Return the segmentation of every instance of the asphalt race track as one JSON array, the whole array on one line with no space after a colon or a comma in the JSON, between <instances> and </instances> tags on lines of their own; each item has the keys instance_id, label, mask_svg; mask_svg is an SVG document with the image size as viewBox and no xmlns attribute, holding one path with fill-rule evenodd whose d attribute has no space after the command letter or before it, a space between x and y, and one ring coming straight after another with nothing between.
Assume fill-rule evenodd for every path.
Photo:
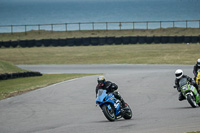
<instances>
[{"instance_id":1,"label":"asphalt race track","mask_svg":"<svg viewBox=\"0 0 200 133\"><path fill-rule=\"evenodd\" d=\"M99 107L95 103L95 91L97 75L79 78L63 82L43 88L17 96L0 101L0 133L184 133L190 131L200 131L200 108L192 108L187 101L178 102L178 97L179 93L173 87L175 78L174 74L175 70L179 68L183 69L184 73L192 77L193 66L189 65L182 66L178 65L59 65L25 66L19 65L19 66L28 70L37 70L43 73L103 73L108 81L110 80L118 84L120 93L124 99L130 106L133 112L133 118L130 120L121 119L114 122L109 122L105 117Z\"/></svg>"}]
</instances>

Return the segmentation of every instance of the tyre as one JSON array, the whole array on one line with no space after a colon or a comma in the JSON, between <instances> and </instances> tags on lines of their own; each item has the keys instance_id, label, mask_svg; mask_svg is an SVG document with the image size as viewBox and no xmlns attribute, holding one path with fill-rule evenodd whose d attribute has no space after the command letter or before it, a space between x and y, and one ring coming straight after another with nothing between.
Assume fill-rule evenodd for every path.
<instances>
[{"instance_id":1,"label":"tyre","mask_svg":"<svg viewBox=\"0 0 200 133\"><path fill-rule=\"evenodd\" d=\"M197 107L196 101L195 101L194 97L189 94L187 96L187 100L192 107L195 108Z\"/></svg>"},{"instance_id":2,"label":"tyre","mask_svg":"<svg viewBox=\"0 0 200 133\"><path fill-rule=\"evenodd\" d=\"M110 111L107 106L103 106L102 109L105 116L109 121L115 121L115 114L113 109L112 107Z\"/></svg>"},{"instance_id":3,"label":"tyre","mask_svg":"<svg viewBox=\"0 0 200 133\"><path fill-rule=\"evenodd\" d=\"M132 117L132 111L130 107L128 106L130 105L127 105L124 116L122 117L125 119L131 119Z\"/></svg>"}]
</instances>

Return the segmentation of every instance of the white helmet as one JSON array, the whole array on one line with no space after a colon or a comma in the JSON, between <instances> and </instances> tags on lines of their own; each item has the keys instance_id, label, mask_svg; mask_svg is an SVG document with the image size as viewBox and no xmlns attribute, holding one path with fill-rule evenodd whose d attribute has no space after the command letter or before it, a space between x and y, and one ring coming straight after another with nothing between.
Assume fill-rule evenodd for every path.
<instances>
[{"instance_id":1,"label":"white helmet","mask_svg":"<svg viewBox=\"0 0 200 133\"><path fill-rule=\"evenodd\" d=\"M197 60L197 65L200 66L200 59Z\"/></svg>"},{"instance_id":2,"label":"white helmet","mask_svg":"<svg viewBox=\"0 0 200 133\"><path fill-rule=\"evenodd\" d=\"M181 69L177 69L175 72L175 75L177 79L180 79L183 75L183 71Z\"/></svg>"}]
</instances>

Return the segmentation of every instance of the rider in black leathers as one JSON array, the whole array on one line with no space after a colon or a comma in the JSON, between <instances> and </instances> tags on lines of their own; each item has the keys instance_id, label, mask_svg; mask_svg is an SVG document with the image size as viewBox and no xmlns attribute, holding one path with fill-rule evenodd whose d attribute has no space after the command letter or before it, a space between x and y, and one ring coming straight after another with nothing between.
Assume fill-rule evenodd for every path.
<instances>
[{"instance_id":1,"label":"rider in black leathers","mask_svg":"<svg viewBox=\"0 0 200 133\"><path fill-rule=\"evenodd\" d=\"M102 89L107 90L107 93L112 93L115 97L117 99L121 101L122 105L123 108L127 106L127 105L121 96L118 91L115 91L119 88L118 87L115 83L113 83L110 81L106 81L104 76L99 76L97 80L98 83L96 87L96 95L97 97L98 89Z\"/></svg>"},{"instance_id":2,"label":"rider in black leathers","mask_svg":"<svg viewBox=\"0 0 200 133\"><path fill-rule=\"evenodd\" d=\"M179 93L180 91L179 97L179 101L181 101L185 99L185 98L182 93L180 88L179 83L180 79L185 78L187 78L187 81L189 81L189 83L193 85L197 90L200 95L200 93L198 87L198 85L194 82L196 81L192 80L193 79L186 75L183 75L183 71L181 69L177 69L175 73L176 78L175 81L175 86L177 89Z\"/></svg>"},{"instance_id":3,"label":"rider in black leathers","mask_svg":"<svg viewBox=\"0 0 200 133\"><path fill-rule=\"evenodd\" d=\"M200 59L198 59L196 64L193 69L193 73L195 77L194 76L194 80L196 80L197 74L197 72L200 68Z\"/></svg>"}]
</instances>

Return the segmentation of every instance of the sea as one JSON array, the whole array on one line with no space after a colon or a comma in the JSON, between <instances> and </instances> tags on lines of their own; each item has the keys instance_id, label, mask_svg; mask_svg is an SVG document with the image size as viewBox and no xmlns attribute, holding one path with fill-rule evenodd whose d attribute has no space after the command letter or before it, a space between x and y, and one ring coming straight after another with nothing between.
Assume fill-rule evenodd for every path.
<instances>
[{"instance_id":1,"label":"sea","mask_svg":"<svg viewBox=\"0 0 200 133\"><path fill-rule=\"evenodd\" d=\"M73 0L39 0L0 0L0 32L11 32L11 25L13 25L12 30L18 32L25 30L35 30L39 29L50 30L68 30L79 29L77 30L92 29L106 27L106 22L117 22L107 25L107 28L137 28L137 25L131 22L157 21L175 21L196 20L200 20L200 0ZM195 21L188 24L188 25L193 28L199 27L200 23L199 21ZM138 23L138 28L142 27L142 26L146 27L146 23L139 25ZM172 23L163 24L163 26L168 27L168 25L172 25ZM33 26L16 26L14 25L35 25ZM41 25L44 24L58 24L54 26L50 25ZM130 22L127 25L119 22ZM185 26L184 21L181 25ZM155 27L160 24L155 25L151 24Z\"/></svg>"}]
</instances>

